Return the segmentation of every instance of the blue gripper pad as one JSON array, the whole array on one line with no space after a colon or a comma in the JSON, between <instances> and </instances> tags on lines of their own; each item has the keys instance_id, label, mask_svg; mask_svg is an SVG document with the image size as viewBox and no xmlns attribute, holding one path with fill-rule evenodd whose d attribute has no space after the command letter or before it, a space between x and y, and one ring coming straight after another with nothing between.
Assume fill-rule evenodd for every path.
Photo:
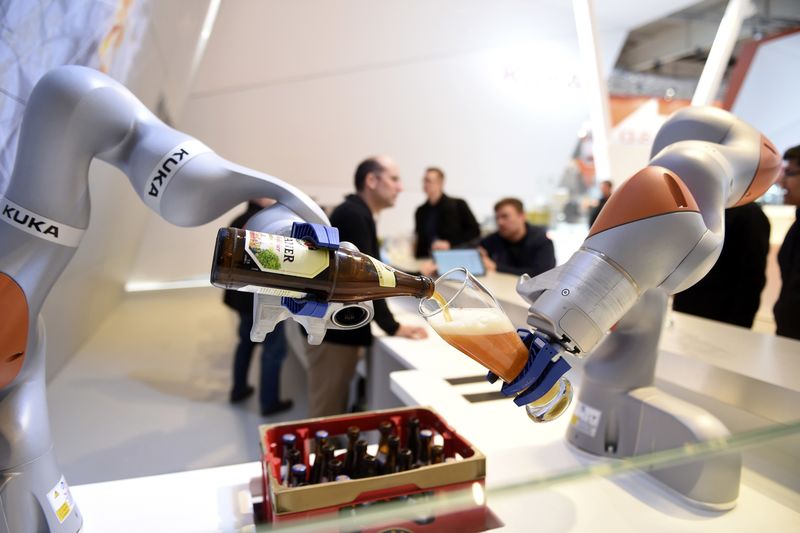
<instances>
[{"instance_id":1,"label":"blue gripper pad","mask_svg":"<svg viewBox=\"0 0 800 533\"><path fill-rule=\"evenodd\" d=\"M327 311L328 303L314 300L298 299L287 297L281 297L281 304L291 312L296 315L313 317L318 318L323 318Z\"/></svg>"},{"instance_id":2,"label":"blue gripper pad","mask_svg":"<svg viewBox=\"0 0 800 533\"><path fill-rule=\"evenodd\" d=\"M562 356L554 363L550 363L544 373L544 376L537 381L535 385L514 399L514 403L519 406L523 406L540 398L547 393L560 378L565 373L570 369L570 366Z\"/></svg>"},{"instance_id":3,"label":"blue gripper pad","mask_svg":"<svg viewBox=\"0 0 800 533\"><path fill-rule=\"evenodd\" d=\"M291 237L297 239L310 241L315 247L335 250L339 248L340 241L338 228L333 227L320 224L294 222L291 231Z\"/></svg>"},{"instance_id":4,"label":"blue gripper pad","mask_svg":"<svg viewBox=\"0 0 800 533\"><path fill-rule=\"evenodd\" d=\"M523 342L529 349L529 357L525 366L518 376L511 382L503 385L501 392L507 396L513 396L521 393L536 383L542 376L550 363L552 358L558 354L559 350L553 347L547 340L547 338L538 333L532 333L526 330L518 330Z\"/></svg>"}]
</instances>

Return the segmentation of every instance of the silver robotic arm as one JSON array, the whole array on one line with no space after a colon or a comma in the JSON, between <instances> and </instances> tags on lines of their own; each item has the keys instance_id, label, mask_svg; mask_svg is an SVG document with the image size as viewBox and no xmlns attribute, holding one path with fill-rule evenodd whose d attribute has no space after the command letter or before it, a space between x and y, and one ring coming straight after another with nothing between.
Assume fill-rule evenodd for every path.
<instances>
[{"instance_id":1,"label":"silver robotic arm","mask_svg":"<svg viewBox=\"0 0 800 533\"><path fill-rule=\"evenodd\" d=\"M727 112L714 108L688 108L673 115L662 127L655 140L649 165L620 186L607 202L580 249L565 264L534 278L522 277L517 290L530 304L528 323L550 340L550 353L569 352L581 357L593 352L583 369L579 398L570 421L566 439L577 448L593 454L621 458L728 436L728 431L720 421L698 407L664 393L654 386L659 339L669 294L686 289L706 275L719 256L724 238L724 209L755 200L777 179L781 159L772 144L754 129ZM654 468L648 473L695 506L723 511L735 505L738 493L741 459L738 454L722 454L672 467Z\"/></svg>"},{"instance_id":2,"label":"silver robotic arm","mask_svg":"<svg viewBox=\"0 0 800 533\"><path fill-rule=\"evenodd\" d=\"M719 256L724 236L724 208L749 202L761 195L775 181L780 165L780 158L773 145L756 130L722 109L707 108L686 108L676 113L662 127L655 140L650 165L626 181L610 198L580 249L564 264L533 278L523 276L518 283L518 291L530 304L528 324L549 335L553 341L575 355L586 355L601 341L608 330L629 311L646 290L658 288L671 294L686 289L704 277Z\"/></svg>"},{"instance_id":3,"label":"silver robotic arm","mask_svg":"<svg viewBox=\"0 0 800 533\"><path fill-rule=\"evenodd\" d=\"M276 178L232 163L216 155L203 143L162 123L122 85L94 70L74 65L55 69L42 78L32 92L23 119L16 162L6 194L0 201L0 406L0 533L36 531L76 532L82 521L54 457L45 396L45 335L39 313L49 291L74 254L89 223L90 207L87 172L94 157L120 168L144 202L167 221L180 226L194 226L211 221L238 204L255 197L272 197L279 203L261 212L247 226L253 229L288 234L293 222L330 223L321 209L302 191ZM333 303L324 318L296 317L273 295L256 295L253 336L261 340L279 321L292 316L305 326L311 342L320 343L327 328L335 327L330 316L343 306ZM372 315L371 303L358 304L366 311L367 321Z\"/></svg>"}]
</instances>

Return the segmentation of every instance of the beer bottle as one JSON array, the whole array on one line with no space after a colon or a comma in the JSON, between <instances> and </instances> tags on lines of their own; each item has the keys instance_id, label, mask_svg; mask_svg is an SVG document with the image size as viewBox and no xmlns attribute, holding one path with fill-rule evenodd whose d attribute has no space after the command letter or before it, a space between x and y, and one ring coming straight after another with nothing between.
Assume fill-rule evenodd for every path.
<instances>
[{"instance_id":1,"label":"beer bottle","mask_svg":"<svg viewBox=\"0 0 800 533\"><path fill-rule=\"evenodd\" d=\"M324 472L324 462L323 451L324 447L328 442L328 432L324 430L318 430L315 434L315 456L311 471L309 482L313 484L320 483Z\"/></svg>"},{"instance_id":2,"label":"beer bottle","mask_svg":"<svg viewBox=\"0 0 800 533\"><path fill-rule=\"evenodd\" d=\"M434 445L431 449L431 464L438 464L444 462L444 449L442 445Z\"/></svg>"},{"instance_id":3,"label":"beer bottle","mask_svg":"<svg viewBox=\"0 0 800 533\"><path fill-rule=\"evenodd\" d=\"M432 442L433 432L429 429L424 429L419 431L419 451L418 464L423 466L430 464L430 450Z\"/></svg>"},{"instance_id":4,"label":"beer bottle","mask_svg":"<svg viewBox=\"0 0 800 533\"><path fill-rule=\"evenodd\" d=\"M397 472L403 472L411 469L412 462L413 456L412 452L407 448L403 448L398 452L397 467Z\"/></svg>"},{"instance_id":5,"label":"beer bottle","mask_svg":"<svg viewBox=\"0 0 800 533\"><path fill-rule=\"evenodd\" d=\"M322 455L323 459L321 466L322 471L319 482L323 482L328 481L332 478L329 477L329 464L334 460L335 446L328 441L323 447Z\"/></svg>"},{"instance_id":6,"label":"beer bottle","mask_svg":"<svg viewBox=\"0 0 800 533\"><path fill-rule=\"evenodd\" d=\"M412 465L418 461L420 444L419 437L419 427L420 423L419 418L415 417L408 420L408 434L406 442L406 447L412 452Z\"/></svg>"},{"instance_id":7,"label":"beer bottle","mask_svg":"<svg viewBox=\"0 0 800 533\"><path fill-rule=\"evenodd\" d=\"M378 475L378 464L377 460L374 456L367 454L361 459L360 464L359 478L366 478L373 477Z\"/></svg>"},{"instance_id":8,"label":"beer bottle","mask_svg":"<svg viewBox=\"0 0 800 533\"><path fill-rule=\"evenodd\" d=\"M292 487L302 486L307 484L307 469L306 465L302 463L299 463L292 466L290 475L289 486Z\"/></svg>"},{"instance_id":9,"label":"beer bottle","mask_svg":"<svg viewBox=\"0 0 800 533\"><path fill-rule=\"evenodd\" d=\"M343 248L336 250L316 249L307 242L287 237L233 228L221 228L218 233L212 266L211 281L216 287L300 298L308 296L316 300L338 302L355 302L397 296L431 297L434 291L434 282L426 276L415 276L396 270L365 254Z\"/></svg>"},{"instance_id":10,"label":"beer bottle","mask_svg":"<svg viewBox=\"0 0 800 533\"><path fill-rule=\"evenodd\" d=\"M380 437L376 457L381 464L385 463L389 448L388 440L391 434L393 427L392 423L388 421L381 421L378 427Z\"/></svg>"},{"instance_id":11,"label":"beer bottle","mask_svg":"<svg viewBox=\"0 0 800 533\"><path fill-rule=\"evenodd\" d=\"M282 447L280 473L281 479L283 485L288 485L290 463L289 463L291 451L295 449L297 436L291 433L286 433L281 436Z\"/></svg>"},{"instance_id":12,"label":"beer bottle","mask_svg":"<svg viewBox=\"0 0 800 533\"><path fill-rule=\"evenodd\" d=\"M288 467L290 470L292 466L303 462L303 455L301 451L295 448L289 451Z\"/></svg>"},{"instance_id":13,"label":"beer bottle","mask_svg":"<svg viewBox=\"0 0 800 533\"><path fill-rule=\"evenodd\" d=\"M364 457L367 456L367 443L364 439L359 439L356 443L354 447L354 457L353 472L350 474L351 478L356 479L360 477L361 469L361 462Z\"/></svg>"},{"instance_id":14,"label":"beer bottle","mask_svg":"<svg viewBox=\"0 0 800 533\"><path fill-rule=\"evenodd\" d=\"M336 459L332 459L327 462L327 473L326 477L327 481L335 481L338 477L342 475L343 471L343 464L341 460Z\"/></svg>"},{"instance_id":15,"label":"beer bottle","mask_svg":"<svg viewBox=\"0 0 800 533\"><path fill-rule=\"evenodd\" d=\"M391 474L395 472L397 468L397 463L400 440L397 435L391 435L388 439L388 453L383 468L383 474Z\"/></svg>"},{"instance_id":16,"label":"beer bottle","mask_svg":"<svg viewBox=\"0 0 800 533\"><path fill-rule=\"evenodd\" d=\"M347 475L354 476L356 471L357 461L355 450L355 443L359 440L360 432L360 428L356 426L350 426L347 430L348 445L347 446L347 453L345 459L345 466L344 470Z\"/></svg>"}]
</instances>

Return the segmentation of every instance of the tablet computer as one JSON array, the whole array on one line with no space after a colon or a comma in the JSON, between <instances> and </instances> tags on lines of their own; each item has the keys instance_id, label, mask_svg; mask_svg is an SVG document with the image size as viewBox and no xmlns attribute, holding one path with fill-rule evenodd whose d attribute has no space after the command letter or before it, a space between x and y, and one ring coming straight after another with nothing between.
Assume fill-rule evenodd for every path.
<instances>
[{"instance_id":1,"label":"tablet computer","mask_svg":"<svg viewBox=\"0 0 800 533\"><path fill-rule=\"evenodd\" d=\"M435 250L432 253L434 262L436 263L438 271L440 275L454 268L460 267L464 267L474 276L482 276L486 273L484 267L479 251L473 247L469 249Z\"/></svg>"}]
</instances>

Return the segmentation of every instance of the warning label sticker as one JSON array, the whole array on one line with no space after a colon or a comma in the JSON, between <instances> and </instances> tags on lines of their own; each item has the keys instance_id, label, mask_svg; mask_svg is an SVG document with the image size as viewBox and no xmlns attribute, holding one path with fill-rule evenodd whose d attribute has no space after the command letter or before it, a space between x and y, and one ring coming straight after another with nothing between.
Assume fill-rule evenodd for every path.
<instances>
[{"instance_id":1,"label":"warning label sticker","mask_svg":"<svg viewBox=\"0 0 800 533\"><path fill-rule=\"evenodd\" d=\"M54 512L60 523L63 523L72 511L74 507L74 502L71 495L63 474L59 481L53 489L47 493L47 498Z\"/></svg>"},{"instance_id":2,"label":"warning label sticker","mask_svg":"<svg viewBox=\"0 0 800 533\"><path fill-rule=\"evenodd\" d=\"M578 431L591 437L595 437L601 418L602 412L584 403L578 402L574 411L570 424Z\"/></svg>"}]
</instances>

